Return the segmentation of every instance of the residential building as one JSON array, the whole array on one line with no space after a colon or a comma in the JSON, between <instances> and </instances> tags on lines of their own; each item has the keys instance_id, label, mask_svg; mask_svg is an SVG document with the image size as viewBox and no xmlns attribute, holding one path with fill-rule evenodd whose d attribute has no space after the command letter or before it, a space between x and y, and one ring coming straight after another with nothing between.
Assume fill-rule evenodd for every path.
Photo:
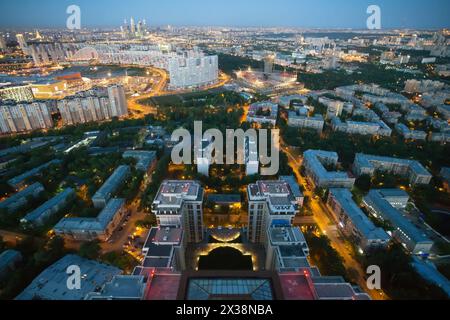
<instances>
[{"instance_id":1,"label":"residential building","mask_svg":"<svg viewBox=\"0 0 450 320\"><path fill-rule=\"evenodd\" d=\"M404 137L404 139L419 140L426 140L427 136L427 133L423 131L419 130L410 130L407 126L402 123L396 123L395 128L400 135Z\"/></svg>"},{"instance_id":2,"label":"residential building","mask_svg":"<svg viewBox=\"0 0 450 320\"><path fill-rule=\"evenodd\" d=\"M95 208L104 208L111 198L121 185L128 177L130 173L130 167L125 165L119 166L94 195L92 199Z\"/></svg>"},{"instance_id":3,"label":"residential building","mask_svg":"<svg viewBox=\"0 0 450 320\"><path fill-rule=\"evenodd\" d=\"M423 184L429 184L433 176L417 161L405 159L401 159L390 157L386 157L357 153L353 165L353 173L358 176L365 175L374 176L376 171L384 172L388 172L392 174L399 175L407 177L412 185Z\"/></svg>"},{"instance_id":4,"label":"residential building","mask_svg":"<svg viewBox=\"0 0 450 320\"><path fill-rule=\"evenodd\" d=\"M105 300L110 301L118 300L122 301L135 300L140 300L143 298L144 294L146 288L145 277L140 275L117 275L112 278L112 280L104 284L100 291L96 291L88 293L84 300L101 301Z\"/></svg>"},{"instance_id":5,"label":"residential building","mask_svg":"<svg viewBox=\"0 0 450 320\"><path fill-rule=\"evenodd\" d=\"M139 170L148 173L154 168L157 162L157 156L156 151L148 151L132 150L128 150L123 153L123 158L133 158L137 160L136 167Z\"/></svg>"},{"instance_id":6,"label":"residential building","mask_svg":"<svg viewBox=\"0 0 450 320\"><path fill-rule=\"evenodd\" d=\"M338 163L338 154L335 152L331 152L319 150L309 150L304 153L303 165L305 169L307 177L313 182L316 187L323 188L337 188L341 187L346 188L352 188L355 182L355 178L351 177L347 172L329 171L324 166L336 166Z\"/></svg>"},{"instance_id":7,"label":"residential building","mask_svg":"<svg viewBox=\"0 0 450 320\"><path fill-rule=\"evenodd\" d=\"M344 106L344 102L343 101L335 100L324 97L320 97L318 100L319 102L327 107L327 119L329 119L335 117L340 117L342 114Z\"/></svg>"},{"instance_id":8,"label":"residential building","mask_svg":"<svg viewBox=\"0 0 450 320\"><path fill-rule=\"evenodd\" d=\"M37 167L25 172L20 175L8 180L8 184L16 190L18 190L22 187L25 186L27 179L33 176L35 176L39 174L45 169L53 165L57 165L61 163L61 161L57 159L55 159Z\"/></svg>"},{"instance_id":9,"label":"residential building","mask_svg":"<svg viewBox=\"0 0 450 320\"><path fill-rule=\"evenodd\" d=\"M209 172L210 166L212 163L212 151L213 145L212 141L203 138L199 147L197 158L196 160L198 173L205 176L209 176Z\"/></svg>"},{"instance_id":10,"label":"residential building","mask_svg":"<svg viewBox=\"0 0 450 320\"><path fill-rule=\"evenodd\" d=\"M329 190L329 195L327 200L327 204L336 222L346 236L350 237L353 241L352 242L362 251L366 251L373 248L386 247L390 240L389 236L383 229L375 227L373 223L356 204L353 199L352 193L348 189L342 188L333 188Z\"/></svg>"},{"instance_id":11,"label":"residential building","mask_svg":"<svg viewBox=\"0 0 450 320\"><path fill-rule=\"evenodd\" d=\"M248 213L249 217L248 228L248 240L254 243L265 243L266 239L266 230L272 224L274 220L278 221L284 221L291 225L294 218L299 211L299 206L295 197L287 181L259 181L254 184L250 184L247 188L248 198Z\"/></svg>"},{"instance_id":12,"label":"residential building","mask_svg":"<svg viewBox=\"0 0 450 320\"><path fill-rule=\"evenodd\" d=\"M316 115L309 117L311 116L305 115L301 115L297 112L291 111L288 114L288 126L302 128L312 129L317 130L320 134L323 130L323 128L325 123L324 119L322 115Z\"/></svg>"},{"instance_id":13,"label":"residential building","mask_svg":"<svg viewBox=\"0 0 450 320\"><path fill-rule=\"evenodd\" d=\"M414 254L429 254L434 242L421 230L417 227L414 224L403 212L409 200L409 195L404 191L400 189L375 189L370 191L368 195L364 197L363 202L371 214L377 218L387 221L393 226L392 236L404 246L408 250Z\"/></svg>"},{"instance_id":14,"label":"residential building","mask_svg":"<svg viewBox=\"0 0 450 320\"><path fill-rule=\"evenodd\" d=\"M445 85L445 83L439 81L427 80L420 80L410 79L405 82L405 86L404 91L408 93L421 93L433 91L438 91L444 89Z\"/></svg>"},{"instance_id":15,"label":"residential building","mask_svg":"<svg viewBox=\"0 0 450 320\"><path fill-rule=\"evenodd\" d=\"M433 142L447 143L450 142L450 132L433 132L428 135L428 141Z\"/></svg>"},{"instance_id":16,"label":"residential building","mask_svg":"<svg viewBox=\"0 0 450 320\"><path fill-rule=\"evenodd\" d=\"M354 134L378 136L387 136L387 137L391 136L392 132L391 128L382 121L374 122L367 122L349 121L343 122L337 117L332 118L332 128L334 131L343 132L349 134Z\"/></svg>"},{"instance_id":17,"label":"residential building","mask_svg":"<svg viewBox=\"0 0 450 320\"><path fill-rule=\"evenodd\" d=\"M290 95L286 96L282 96L278 98L278 101L279 105L285 108L289 108L290 107L292 102L295 101L300 101L304 104L306 103L308 99L306 96L300 95Z\"/></svg>"},{"instance_id":18,"label":"residential building","mask_svg":"<svg viewBox=\"0 0 450 320\"><path fill-rule=\"evenodd\" d=\"M119 85L112 85L107 88L108 96L109 101L111 110L111 116L114 117L119 117L124 116L128 114L128 109L127 102L124 89L123 86Z\"/></svg>"},{"instance_id":19,"label":"residential building","mask_svg":"<svg viewBox=\"0 0 450 320\"><path fill-rule=\"evenodd\" d=\"M185 260L185 252L186 240L183 229L175 227L161 225L161 226L153 228L150 231L143 247L142 251L145 257L141 266L145 268L170 268L173 270L183 271L186 267Z\"/></svg>"},{"instance_id":20,"label":"residential building","mask_svg":"<svg viewBox=\"0 0 450 320\"><path fill-rule=\"evenodd\" d=\"M202 208L204 192L199 182L186 180L187 181L177 180L165 180L161 185L155 198L152 205L152 212L156 215L158 226L182 228L185 234L187 242L197 243L202 241L204 236L203 225L203 212Z\"/></svg>"},{"instance_id":21,"label":"residential building","mask_svg":"<svg viewBox=\"0 0 450 320\"><path fill-rule=\"evenodd\" d=\"M31 43L28 47L34 63L37 66L42 66L56 64L63 62L65 62L66 57L65 56L65 50L62 44L55 42L50 43Z\"/></svg>"},{"instance_id":22,"label":"residential building","mask_svg":"<svg viewBox=\"0 0 450 320\"><path fill-rule=\"evenodd\" d=\"M450 121L450 105L446 105L442 104L444 105L439 105L437 108L437 112L448 121L449 119ZM448 95L447 96L448 98Z\"/></svg>"},{"instance_id":23,"label":"residential building","mask_svg":"<svg viewBox=\"0 0 450 320\"><path fill-rule=\"evenodd\" d=\"M107 241L113 235L114 231L118 228L126 213L125 204L125 199L111 199L96 218L64 218L53 228L56 235L63 237L70 240L81 241L94 241L92 240Z\"/></svg>"},{"instance_id":24,"label":"residential building","mask_svg":"<svg viewBox=\"0 0 450 320\"><path fill-rule=\"evenodd\" d=\"M3 209L8 213L14 213L14 212L27 204L30 198L37 198L44 190L44 186L40 183L35 183L16 193L5 200L0 202L0 210Z\"/></svg>"},{"instance_id":25,"label":"residential building","mask_svg":"<svg viewBox=\"0 0 450 320\"><path fill-rule=\"evenodd\" d=\"M412 265L418 274L428 281L441 288L447 295L450 299L450 281L447 277L440 273L438 269L432 261L428 260L423 260L418 257L413 257Z\"/></svg>"},{"instance_id":26,"label":"residential building","mask_svg":"<svg viewBox=\"0 0 450 320\"><path fill-rule=\"evenodd\" d=\"M293 227L289 224L277 224L276 221L267 229L266 258L265 270L288 271L292 271L311 267L308 261L309 249L307 243L302 233L298 227Z\"/></svg>"},{"instance_id":27,"label":"residential building","mask_svg":"<svg viewBox=\"0 0 450 320\"><path fill-rule=\"evenodd\" d=\"M36 227L44 225L53 215L57 213L62 209L74 198L75 194L75 190L71 188L67 188L37 208L26 215L25 217L21 219L21 223L27 226Z\"/></svg>"},{"instance_id":28,"label":"residential building","mask_svg":"<svg viewBox=\"0 0 450 320\"><path fill-rule=\"evenodd\" d=\"M249 110L247 116L247 122L254 122L260 124L271 124L275 127L278 115L278 104L268 101L254 103L249 106Z\"/></svg>"},{"instance_id":29,"label":"residential building","mask_svg":"<svg viewBox=\"0 0 450 320\"><path fill-rule=\"evenodd\" d=\"M200 53L188 52L183 56L179 56L169 59L168 64L168 70L170 77L170 82L169 87L172 89L183 89L203 86L213 84L218 81L218 56L205 56Z\"/></svg>"},{"instance_id":30,"label":"residential building","mask_svg":"<svg viewBox=\"0 0 450 320\"><path fill-rule=\"evenodd\" d=\"M53 127L53 122L50 111L45 103L37 102L30 104L4 105L0 106L0 133L12 133L25 132L34 130L45 129Z\"/></svg>"},{"instance_id":31,"label":"residential building","mask_svg":"<svg viewBox=\"0 0 450 320\"><path fill-rule=\"evenodd\" d=\"M280 176L278 180L286 182L288 183L293 195L295 198L300 208L303 207L304 201L304 195L300 188L295 176L293 175L291 176Z\"/></svg>"},{"instance_id":32,"label":"residential building","mask_svg":"<svg viewBox=\"0 0 450 320\"><path fill-rule=\"evenodd\" d=\"M91 260L84 259L79 256L70 254L64 257L46 269L34 279L30 285L20 294L16 298L16 300L83 300L90 293L96 291L108 282L112 280L114 276L121 274L122 271L118 268ZM82 273L80 289L74 290L67 286L67 269L72 266L77 266Z\"/></svg>"},{"instance_id":33,"label":"residential building","mask_svg":"<svg viewBox=\"0 0 450 320\"><path fill-rule=\"evenodd\" d=\"M22 260L23 259L22 255L19 251L13 250L6 250L0 253L0 280L5 279L10 273L10 272L15 270L17 266Z\"/></svg>"},{"instance_id":34,"label":"residential building","mask_svg":"<svg viewBox=\"0 0 450 320\"><path fill-rule=\"evenodd\" d=\"M100 121L111 119L115 117L122 117L128 115L128 108L124 90L122 86L116 85L107 88L106 91L102 90L92 90L80 93L76 96L57 101L57 107L61 115L64 125L71 125L81 123Z\"/></svg>"}]
</instances>

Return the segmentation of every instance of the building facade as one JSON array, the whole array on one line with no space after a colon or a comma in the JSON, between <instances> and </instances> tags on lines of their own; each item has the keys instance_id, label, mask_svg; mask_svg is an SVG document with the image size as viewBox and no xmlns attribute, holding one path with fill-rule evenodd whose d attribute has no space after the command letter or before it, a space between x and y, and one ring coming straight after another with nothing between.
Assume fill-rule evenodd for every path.
<instances>
[{"instance_id":1,"label":"building facade","mask_svg":"<svg viewBox=\"0 0 450 320\"><path fill-rule=\"evenodd\" d=\"M274 220L278 221L283 221L291 225L294 218L298 213L300 209L297 200L292 191L288 182L280 180L278 181L259 181L254 184L250 184L247 188L248 198L248 213L249 217L248 226L248 238L250 242L257 243L264 243L266 240L266 230L271 225Z\"/></svg>"},{"instance_id":2,"label":"building facade","mask_svg":"<svg viewBox=\"0 0 450 320\"><path fill-rule=\"evenodd\" d=\"M187 242L196 243L202 241L204 236L203 221L203 202L204 192L199 182L195 181L167 180L162 183L152 204L152 212L156 215L157 221L159 226L182 228L185 234Z\"/></svg>"}]
</instances>

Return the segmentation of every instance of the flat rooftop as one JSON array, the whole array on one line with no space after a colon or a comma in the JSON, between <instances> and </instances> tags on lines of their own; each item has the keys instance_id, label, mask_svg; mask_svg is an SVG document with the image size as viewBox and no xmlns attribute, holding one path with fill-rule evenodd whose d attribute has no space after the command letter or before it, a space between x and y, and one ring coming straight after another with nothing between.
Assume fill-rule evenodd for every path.
<instances>
[{"instance_id":1,"label":"flat rooftop","mask_svg":"<svg viewBox=\"0 0 450 320\"><path fill-rule=\"evenodd\" d=\"M172 208L178 208L182 205L184 200L193 201L202 201L203 197L203 189L199 183L195 181L183 180L165 180L161 185L153 203L153 207L157 209Z\"/></svg>"},{"instance_id":2,"label":"flat rooftop","mask_svg":"<svg viewBox=\"0 0 450 320\"><path fill-rule=\"evenodd\" d=\"M269 230L270 239L273 244L277 244L297 242L306 242L306 241L303 235L298 227L293 227L289 226L285 227L282 226L278 227L271 227Z\"/></svg>"},{"instance_id":3,"label":"flat rooftop","mask_svg":"<svg viewBox=\"0 0 450 320\"><path fill-rule=\"evenodd\" d=\"M115 276L121 274L121 270L115 267L82 258L79 256L70 254L64 257L46 269L34 279L32 283L20 294L16 298L16 300L32 300L36 299L45 300L83 300L87 294L99 290L105 283L109 281ZM81 290L69 290L66 285L67 275L66 271L68 267L73 265L79 266L83 274L81 282Z\"/></svg>"},{"instance_id":4,"label":"flat rooftop","mask_svg":"<svg viewBox=\"0 0 450 320\"><path fill-rule=\"evenodd\" d=\"M147 281L147 284L144 295L144 300L176 300L178 295L179 290L181 281L181 274L173 271L171 269L159 268L144 268L140 267L135 269L134 274L143 275Z\"/></svg>"},{"instance_id":5,"label":"flat rooftop","mask_svg":"<svg viewBox=\"0 0 450 320\"><path fill-rule=\"evenodd\" d=\"M283 290L284 300L315 300L314 289L311 287L306 275L301 272L296 272L292 273L281 273L279 276L281 284Z\"/></svg>"}]
</instances>

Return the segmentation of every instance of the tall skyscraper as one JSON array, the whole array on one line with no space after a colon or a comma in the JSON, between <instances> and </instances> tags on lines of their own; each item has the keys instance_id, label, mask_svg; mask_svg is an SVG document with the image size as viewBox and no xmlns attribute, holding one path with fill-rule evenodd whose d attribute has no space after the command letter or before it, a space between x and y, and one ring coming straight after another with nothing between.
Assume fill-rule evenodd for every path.
<instances>
[{"instance_id":1,"label":"tall skyscraper","mask_svg":"<svg viewBox=\"0 0 450 320\"><path fill-rule=\"evenodd\" d=\"M3 35L0 35L0 50L2 51L6 51L7 47L6 41Z\"/></svg>"},{"instance_id":2,"label":"tall skyscraper","mask_svg":"<svg viewBox=\"0 0 450 320\"><path fill-rule=\"evenodd\" d=\"M131 17L130 22L130 31L132 34L134 36L136 32L136 28L134 19L135 18Z\"/></svg>"}]
</instances>

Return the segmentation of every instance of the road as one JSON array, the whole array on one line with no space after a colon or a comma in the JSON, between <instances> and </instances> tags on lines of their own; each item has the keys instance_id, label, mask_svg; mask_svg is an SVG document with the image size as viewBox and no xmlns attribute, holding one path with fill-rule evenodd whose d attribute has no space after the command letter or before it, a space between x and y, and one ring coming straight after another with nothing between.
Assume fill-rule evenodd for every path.
<instances>
[{"instance_id":1,"label":"road","mask_svg":"<svg viewBox=\"0 0 450 320\"><path fill-rule=\"evenodd\" d=\"M140 103L140 101L153 97L158 96L162 94L168 82L168 75L166 71L158 68L148 67L150 72L159 74L160 80L150 93L143 95L132 97L128 99L128 107L130 111L135 112L142 117L146 115L155 113L154 107L148 106Z\"/></svg>"},{"instance_id":2,"label":"road","mask_svg":"<svg viewBox=\"0 0 450 320\"><path fill-rule=\"evenodd\" d=\"M125 251L139 260L140 258L140 248L134 251L126 249L125 246L129 241L129 236L139 236L142 241L145 241L148 230L136 227L136 222L145 218L147 214L143 211L139 210L142 193L146 190L147 186L151 183L151 178L143 179L138 193L131 203L127 205L128 212L129 216L124 218L121 223L121 227L115 230L109 241L100 243L101 251L102 254L113 252L118 252ZM79 250L80 246L83 242L66 240L65 243L66 248L75 250Z\"/></svg>"},{"instance_id":3,"label":"road","mask_svg":"<svg viewBox=\"0 0 450 320\"><path fill-rule=\"evenodd\" d=\"M344 264L347 270L354 270L358 276L356 280L358 285L375 300L384 300L388 299L387 295L383 292L376 290L368 290L365 278L366 274L358 261L353 257L352 246L339 231L329 211L320 199L314 199L315 196L309 182L301 174L299 170L302 164L302 159L298 156L295 155L293 148L288 146L281 140L281 150L287 155L290 167L291 167L298 181L304 188L304 195L310 199L310 206L313 213L313 217L322 233L326 235L330 239L332 247L340 254L344 261Z\"/></svg>"},{"instance_id":4,"label":"road","mask_svg":"<svg viewBox=\"0 0 450 320\"><path fill-rule=\"evenodd\" d=\"M169 79L168 73L164 70L155 68L148 68L151 72L158 73L161 79L157 85L153 88L152 92L147 94L129 98L128 101L128 107L130 111L134 112L134 118L144 117L149 114L155 114L156 110L155 107L150 106L142 104L141 101L154 97L168 96L171 95L189 93L193 90L182 90L170 91L166 89ZM199 91L205 91L213 89L222 87L232 79L224 73L220 73L219 78L219 82L209 86L202 87Z\"/></svg>"},{"instance_id":5,"label":"road","mask_svg":"<svg viewBox=\"0 0 450 320\"><path fill-rule=\"evenodd\" d=\"M6 242L9 244L15 245L22 240L27 237L29 237L27 235L15 232L3 230L0 230L0 236L4 239L2 240Z\"/></svg>"}]
</instances>

